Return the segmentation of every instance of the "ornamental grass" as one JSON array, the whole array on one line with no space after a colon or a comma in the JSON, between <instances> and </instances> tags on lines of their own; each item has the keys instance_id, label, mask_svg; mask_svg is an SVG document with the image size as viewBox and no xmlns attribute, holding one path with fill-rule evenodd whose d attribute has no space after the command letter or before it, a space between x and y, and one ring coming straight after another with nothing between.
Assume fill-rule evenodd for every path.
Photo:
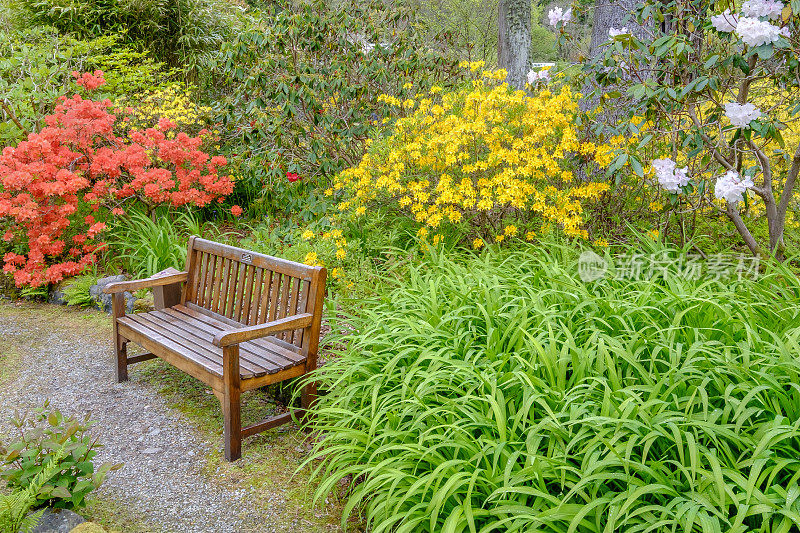
<instances>
[{"instance_id":1,"label":"ornamental grass","mask_svg":"<svg viewBox=\"0 0 800 533\"><path fill-rule=\"evenodd\" d=\"M680 277L677 268L662 268L666 275L648 279L602 279L586 284L579 278L575 248L553 245L506 252L492 251L463 262L440 256L415 269L380 301L366 302L358 313L347 317L334 344L345 346L316 376L325 392L316 407L313 428L322 435L313 455L319 499L336 490L348 494L344 518L360 513L372 532L604 531L796 531L800 524L800 281L785 265L773 265L756 281Z\"/></svg>"}]
</instances>

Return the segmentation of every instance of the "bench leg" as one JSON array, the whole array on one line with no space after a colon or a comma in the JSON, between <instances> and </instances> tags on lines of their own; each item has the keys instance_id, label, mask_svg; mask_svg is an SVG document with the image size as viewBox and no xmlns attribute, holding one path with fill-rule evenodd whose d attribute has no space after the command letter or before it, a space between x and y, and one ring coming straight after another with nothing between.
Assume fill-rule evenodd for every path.
<instances>
[{"instance_id":1,"label":"bench leg","mask_svg":"<svg viewBox=\"0 0 800 533\"><path fill-rule=\"evenodd\" d=\"M115 377L117 384L128 380L127 341L118 332L117 318L124 316L125 312L125 306L124 295L121 293L116 293L112 295L113 344L114 342L115 370Z\"/></svg>"},{"instance_id":2,"label":"bench leg","mask_svg":"<svg viewBox=\"0 0 800 533\"><path fill-rule=\"evenodd\" d=\"M309 417L310 417L309 410L317 398L317 387L316 382L311 382L304 386L301 395L301 399L302 415L303 421L307 422Z\"/></svg>"},{"instance_id":3,"label":"bench leg","mask_svg":"<svg viewBox=\"0 0 800 533\"><path fill-rule=\"evenodd\" d=\"M225 458L229 461L238 460L241 456L241 442L242 438L241 427L241 397L239 363L239 349L238 345L223 347L223 372L224 386L222 408L224 421Z\"/></svg>"}]
</instances>

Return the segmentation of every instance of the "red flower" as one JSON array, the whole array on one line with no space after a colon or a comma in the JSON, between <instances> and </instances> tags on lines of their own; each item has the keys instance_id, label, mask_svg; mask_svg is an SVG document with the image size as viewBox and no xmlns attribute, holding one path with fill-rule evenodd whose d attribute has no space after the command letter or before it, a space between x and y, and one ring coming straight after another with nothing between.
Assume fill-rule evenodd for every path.
<instances>
[{"instance_id":1,"label":"red flower","mask_svg":"<svg viewBox=\"0 0 800 533\"><path fill-rule=\"evenodd\" d=\"M301 178L298 174L290 172L287 172L286 176L287 176L288 181L293 182L295 182L301 179Z\"/></svg>"},{"instance_id":2,"label":"red flower","mask_svg":"<svg viewBox=\"0 0 800 533\"><path fill-rule=\"evenodd\" d=\"M238 217L242 215L243 211L241 207L237 205L233 205L231 208L231 212L233 216Z\"/></svg>"}]
</instances>

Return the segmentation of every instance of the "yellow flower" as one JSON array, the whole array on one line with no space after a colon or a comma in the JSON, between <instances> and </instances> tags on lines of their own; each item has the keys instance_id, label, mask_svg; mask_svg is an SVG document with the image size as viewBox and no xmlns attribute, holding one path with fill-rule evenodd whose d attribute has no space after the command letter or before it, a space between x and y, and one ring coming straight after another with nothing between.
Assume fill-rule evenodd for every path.
<instances>
[{"instance_id":1,"label":"yellow flower","mask_svg":"<svg viewBox=\"0 0 800 533\"><path fill-rule=\"evenodd\" d=\"M309 240L313 238L315 234L310 230L306 229L302 234L302 239L305 240Z\"/></svg>"},{"instance_id":2,"label":"yellow flower","mask_svg":"<svg viewBox=\"0 0 800 533\"><path fill-rule=\"evenodd\" d=\"M530 242L534 240L536 235L534 231L528 231L526 234L526 240Z\"/></svg>"},{"instance_id":3,"label":"yellow flower","mask_svg":"<svg viewBox=\"0 0 800 533\"><path fill-rule=\"evenodd\" d=\"M475 238L472 243L474 249L479 249L484 246L484 241L480 238Z\"/></svg>"},{"instance_id":4,"label":"yellow flower","mask_svg":"<svg viewBox=\"0 0 800 533\"><path fill-rule=\"evenodd\" d=\"M504 229L504 231L505 235L512 236L516 234L518 230L517 226L511 225L507 225Z\"/></svg>"},{"instance_id":5,"label":"yellow flower","mask_svg":"<svg viewBox=\"0 0 800 533\"><path fill-rule=\"evenodd\" d=\"M505 236L501 234L499 234L495 236L495 242L500 243L504 240Z\"/></svg>"},{"instance_id":6,"label":"yellow flower","mask_svg":"<svg viewBox=\"0 0 800 533\"><path fill-rule=\"evenodd\" d=\"M336 258L340 260L341 260L345 259L346 255L347 255L346 250L342 248L338 248L336 252Z\"/></svg>"},{"instance_id":7,"label":"yellow flower","mask_svg":"<svg viewBox=\"0 0 800 533\"><path fill-rule=\"evenodd\" d=\"M593 244L598 247L606 247L610 246L607 240L600 238L602 239L596 239Z\"/></svg>"},{"instance_id":8,"label":"yellow flower","mask_svg":"<svg viewBox=\"0 0 800 533\"><path fill-rule=\"evenodd\" d=\"M342 276L342 272L340 268L336 267L330 271L331 278L335 279L339 278Z\"/></svg>"},{"instance_id":9,"label":"yellow flower","mask_svg":"<svg viewBox=\"0 0 800 533\"><path fill-rule=\"evenodd\" d=\"M305 256L304 263L306 264L314 266L317 264L318 258L317 253L315 252L310 252Z\"/></svg>"},{"instance_id":10,"label":"yellow flower","mask_svg":"<svg viewBox=\"0 0 800 533\"><path fill-rule=\"evenodd\" d=\"M361 206L357 208L355 212L357 216L361 216L365 214L366 210L367 209L363 206Z\"/></svg>"}]
</instances>

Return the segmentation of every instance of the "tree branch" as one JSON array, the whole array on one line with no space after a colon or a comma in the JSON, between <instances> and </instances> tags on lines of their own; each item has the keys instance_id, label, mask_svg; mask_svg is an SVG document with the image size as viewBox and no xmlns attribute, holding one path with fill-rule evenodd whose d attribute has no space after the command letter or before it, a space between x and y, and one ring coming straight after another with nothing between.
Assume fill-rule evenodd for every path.
<instances>
[{"instance_id":1,"label":"tree branch","mask_svg":"<svg viewBox=\"0 0 800 533\"><path fill-rule=\"evenodd\" d=\"M29 132L27 130L21 123L9 105L7 100L3 99L0 103L0 105L4 111L9 117L12 121L22 132L24 136L27 136Z\"/></svg>"}]
</instances>

